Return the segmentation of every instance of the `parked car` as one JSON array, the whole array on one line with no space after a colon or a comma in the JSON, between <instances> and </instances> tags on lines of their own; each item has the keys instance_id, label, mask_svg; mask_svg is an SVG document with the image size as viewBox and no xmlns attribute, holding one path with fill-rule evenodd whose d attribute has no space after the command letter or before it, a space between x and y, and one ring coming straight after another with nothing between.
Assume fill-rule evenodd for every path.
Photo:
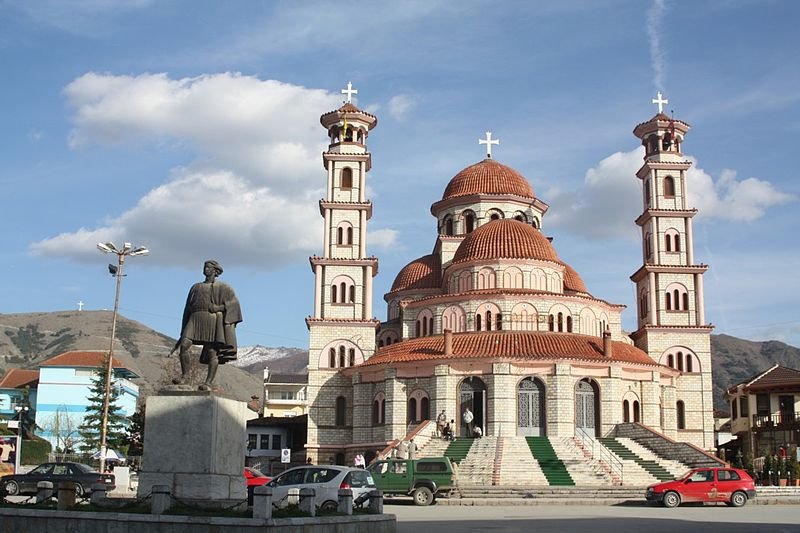
<instances>
[{"instance_id":1,"label":"parked car","mask_svg":"<svg viewBox=\"0 0 800 533\"><path fill-rule=\"evenodd\" d=\"M354 501L370 492L376 488L372 476L367 470L335 465L307 465L289 469L274 477L267 485L272 488L274 504L279 507L285 507L299 502L299 488L313 488L315 492L315 505L322 510L327 511L336 510L338 505L338 489L343 488L352 489Z\"/></svg>"},{"instance_id":2,"label":"parked car","mask_svg":"<svg viewBox=\"0 0 800 533\"><path fill-rule=\"evenodd\" d=\"M746 504L748 500L756 496L754 481L745 470L734 468L698 468L690 471L676 480L649 486L646 491L645 497L649 501L660 503L669 508L674 508L685 502L723 502L734 507L740 507Z\"/></svg>"},{"instance_id":3,"label":"parked car","mask_svg":"<svg viewBox=\"0 0 800 533\"><path fill-rule=\"evenodd\" d=\"M386 494L411 495L416 505L429 505L433 503L437 495L448 492L455 487L454 474L449 458L445 457L432 457L414 460L398 459L388 459L375 461L369 468L377 487Z\"/></svg>"},{"instance_id":4,"label":"parked car","mask_svg":"<svg viewBox=\"0 0 800 533\"><path fill-rule=\"evenodd\" d=\"M244 472L244 476L246 481L246 485L248 488L267 484L272 478L265 475L258 470L250 467L245 467Z\"/></svg>"},{"instance_id":5,"label":"parked car","mask_svg":"<svg viewBox=\"0 0 800 533\"><path fill-rule=\"evenodd\" d=\"M59 482L70 481L76 483L76 496L82 496L90 493L92 484L99 483L105 483L109 492L115 488L115 479L113 474L100 472L85 464L70 462L53 462L41 464L26 474L16 474L4 476L0 482L4 492L8 495L33 494L37 493L37 483L41 481L51 481L56 489Z\"/></svg>"}]
</instances>

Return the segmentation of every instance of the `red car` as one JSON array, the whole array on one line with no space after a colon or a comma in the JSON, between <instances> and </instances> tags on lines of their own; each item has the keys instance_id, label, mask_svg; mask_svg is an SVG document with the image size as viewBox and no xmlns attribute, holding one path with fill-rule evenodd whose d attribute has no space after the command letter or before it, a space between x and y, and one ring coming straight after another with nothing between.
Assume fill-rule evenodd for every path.
<instances>
[{"instance_id":1,"label":"red car","mask_svg":"<svg viewBox=\"0 0 800 533\"><path fill-rule=\"evenodd\" d=\"M734 468L698 468L690 471L676 480L649 486L646 491L645 497L649 501L660 503L669 508L674 508L685 502L723 502L734 507L740 507L746 504L748 500L756 496L754 481L745 470Z\"/></svg>"},{"instance_id":2,"label":"red car","mask_svg":"<svg viewBox=\"0 0 800 533\"><path fill-rule=\"evenodd\" d=\"M244 471L244 475L246 480L246 484L247 488L264 485L272 479L259 471L255 469L249 467L245 467Z\"/></svg>"}]
</instances>

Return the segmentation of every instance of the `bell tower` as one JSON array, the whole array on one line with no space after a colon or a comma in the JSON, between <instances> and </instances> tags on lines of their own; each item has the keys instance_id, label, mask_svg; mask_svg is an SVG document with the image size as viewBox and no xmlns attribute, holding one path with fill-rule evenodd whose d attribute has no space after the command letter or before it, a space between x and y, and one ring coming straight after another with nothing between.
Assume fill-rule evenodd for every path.
<instances>
[{"instance_id":1,"label":"bell tower","mask_svg":"<svg viewBox=\"0 0 800 533\"><path fill-rule=\"evenodd\" d=\"M329 144L322 157L327 177L326 195L319 202L320 213L324 221L323 251L321 256L311 256L310 263L315 278L314 307L313 315L305 318L309 333L308 439L307 444L309 456L320 461L343 452L344 446L352 442L354 426L369 421L355 420L352 379L343 372L373 356L376 345L376 331L381 322L373 317L372 303L373 279L378 270L378 259L367 255L367 223L372 213L372 204L366 197L366 179L371 166L371 157L366 144L369 133L377 124L376 117L357 108L352 102L352 96L358 92L350 83L342 92L347 98L340 108L322 115L320 121L327 132Z\"/></svg>"},{"instance_id":2,"label":"bell tower","mask_svg":"<svg viewBox=\"0 0 800 533\"><path fill-rule=\"evenodd\" d=\"M703 276L709 266L695 262L692 220L698 211L687 205L687 172L691 165L681 151L690 125L663 113L663 105L669 102L659 93L653 103L658 105L658 113L648 121L636 126L633 133L640 139L645 150L644 163L636 174L642 184L643 212L635 221L641 227L643 264L630 278L636 284L638 328L632 335L636 346L645 351L657 362L677 370L674 386L662 387L661 402L664 414L662 421L644 420L645 424L661 426L665 433L679 440L688 441L707 449L713 448L713 404L711 378L710 333L713 327L706 323L703 287Z\"/></svg>"}]
</instances>

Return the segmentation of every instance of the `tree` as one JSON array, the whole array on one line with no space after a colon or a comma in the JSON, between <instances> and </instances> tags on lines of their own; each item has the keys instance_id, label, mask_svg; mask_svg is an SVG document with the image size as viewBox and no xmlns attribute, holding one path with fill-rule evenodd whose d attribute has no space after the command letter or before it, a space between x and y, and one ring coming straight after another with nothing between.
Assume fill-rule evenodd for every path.
<instances>
[{"instance_id":1,"label":"tree","mask_svg":"<svg viewBox=\"0 0 800 533\"><path fill-rule=\"evenodd\" d=\"M82 452L94 452L100 449L103 408L105 393L105 380L108 354L103 366L96 371L92 379L88 399L89 403L86 408L83 422L79 428L80 437L82 441L79 446ZM120 394L119 388L115 386L112 379L108 403L108 413L106 439L106 447L117 450L124 449L127 443L126 427L128 422L117 402Z\"/></svg>"},{"instance_id":2,"label":"tree","mask_svg":"<svg viewBox=\"0 0 800 533\"><path fill-rule=\"evenodd\" d=\"M75 452L73 451L78 439L78 423L77 416L68 412L66 406L62 405L56 409L55 413L49 417L43 422L45 430L49 432L55 437L56 443L56 452L67 454Z\"/></svg>"},{"instance_id":3,"label":"tree","mask_svg":"<svg viewBox=\"0 0 800 533\"><path fill-rule=\"evenodd\" d=\"M143 446L145 426L144 405L142 404L137 409L129 418L129 422L127 434L127 439L129 443L128 454L130 456L139 456L143 455Z\"/></svg>"}]
</instances>

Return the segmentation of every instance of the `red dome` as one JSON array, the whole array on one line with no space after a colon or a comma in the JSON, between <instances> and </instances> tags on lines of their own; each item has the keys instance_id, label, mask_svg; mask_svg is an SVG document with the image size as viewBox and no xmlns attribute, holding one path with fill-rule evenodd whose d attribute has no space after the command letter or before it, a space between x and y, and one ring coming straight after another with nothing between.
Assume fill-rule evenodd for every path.
<instances>
[{"instance_id":1,"label":"red dome","mask_svg":"<svg viewBox=\"0 0 800 533\"><path fill-rule=\"evenodd\" d=\"M390 292L417 289L439 289L441 286L441 267L438 255L432 254L416 259L407 265L399 272L394 281Z\"/></svg>"},{"instance_id":2,"label":"red dome","mask_svg":"<svg viewBox=\"0 0 800 533\"><path fill-rule=\"evenodd\" d=\"M446 200L450 198L478 194L514 195L533 199L534 195L532 188L526 179L515 170L492 159L486 159L464 169L452 178L445 189L442 200Z\"/></svg>"},{"instance_id":3,"label":"red dome","mask_svg":"<svg viewBox=\"0 0 800 533\"><path fill-rule=\"evenodd\" d=\"M564 263L565 268L564 279L564 288L575 292L588 293L588 291L583 281L577 272L570 266Z\"/></svg>"},{"instance_id":4,"label":"red dome","mask_svg":"<svg viewBox=\"0 0 800 533\"><path fill-rule=\"evenodd\" d=\"M453 264L474 260L505 259L527 259L546 260L561 263L550 241L537 229L525 223L512 219L500 219L491 221L481 226L465 237L454 255Z\"/></svg>"}]
</instances>

